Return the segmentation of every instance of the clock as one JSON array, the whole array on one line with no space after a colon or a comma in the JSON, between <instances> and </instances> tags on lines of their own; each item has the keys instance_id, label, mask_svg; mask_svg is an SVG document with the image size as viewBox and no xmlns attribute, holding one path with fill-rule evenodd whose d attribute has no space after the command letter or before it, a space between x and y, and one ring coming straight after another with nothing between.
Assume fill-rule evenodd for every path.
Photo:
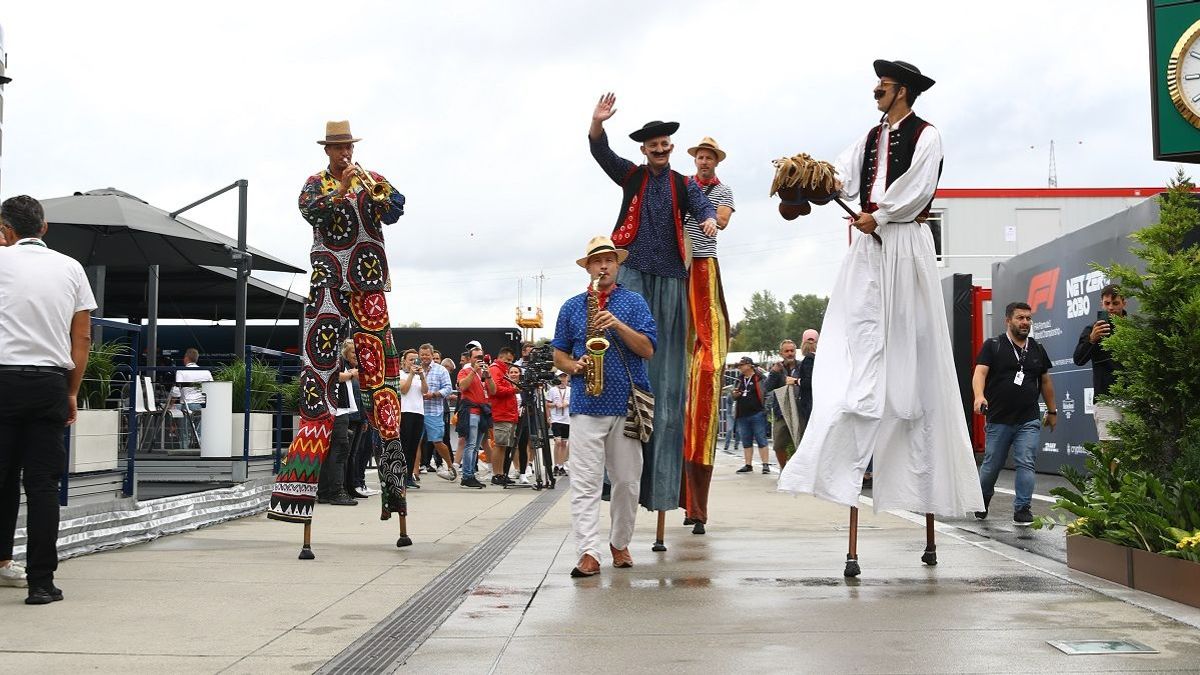
<instances>
[{"instance_id":1,"label":"clock","mask_svg":"<svg viewBox=\"0 0 1200 675\"><path fill-rule=\"evenodd\" d=\"M1167 81L1169 96L1182 117L1195 127L1200 128L1200 20L1186 28L1171 52L1167 70Z\"/></svg>"}]
</instances>

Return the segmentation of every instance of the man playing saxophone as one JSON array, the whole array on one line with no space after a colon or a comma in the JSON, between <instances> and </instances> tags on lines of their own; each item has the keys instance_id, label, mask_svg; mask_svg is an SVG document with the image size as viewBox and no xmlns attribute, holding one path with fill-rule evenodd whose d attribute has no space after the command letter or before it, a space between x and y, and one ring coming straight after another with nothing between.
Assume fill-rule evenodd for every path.
<instances>
[{"instance_id":1,"label":"man playing saxophone","mask_svg":"<svg viewBox=\"0 0 1200 675\"><path fill-rule=\"evenodd\" d=\"M586 291L568 299L560 309L553 341L555 366L571 376L570 416L572 431L571 516L579 560L571 573L574 578L598 575L601 561L599 518L602 485L606 469L611 485L611 529L609 547L614 567L625 568L633 564L628 548L635 528L643 460L640 440L625 435L626 414L633 383L649 391L646 360L653 356L657 342L657 326L643 297L616 284L617 273L629 252L616 248L609 236L592 237L577 265L586 269L592 281ZM609 342L601 360L589 354L589 344L602 337Z\"/></svg>"}]
</instances>

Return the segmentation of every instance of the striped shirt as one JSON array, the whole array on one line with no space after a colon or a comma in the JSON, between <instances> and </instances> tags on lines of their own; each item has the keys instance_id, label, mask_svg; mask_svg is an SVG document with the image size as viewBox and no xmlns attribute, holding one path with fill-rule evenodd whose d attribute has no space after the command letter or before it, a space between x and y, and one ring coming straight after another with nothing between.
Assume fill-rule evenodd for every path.
<instances>
[{"instance_id":1,"label":"striped shirt","mask_svg":"<svg viewBox=\"0 0 1200 675\"><path fill-rule=\"evenodd\" d=\"M440 363L432 362L426 375L429 393L438 393L439 397L424 400L424 415L429 416L443 416L445 399L450 395L452 388L449 373Z\"/></svg>"},{"instance_id":2,"label":"striped shirt","mask_svg":"<svg viewBox=\"0 0 1200 675\"><path fill-rule=\"evenodd\" d=\"M692 244L692 257L697 258L716 258L716 238L706 235L700 225L691 214L684 212L684 225L685 231ZM719 182L714 185L701 188L715 209L724 205L735 211L734 199L732 191L726 184ZM695 183L695 177L689 177L688 182Z\"/></svg>"}]
</instances>

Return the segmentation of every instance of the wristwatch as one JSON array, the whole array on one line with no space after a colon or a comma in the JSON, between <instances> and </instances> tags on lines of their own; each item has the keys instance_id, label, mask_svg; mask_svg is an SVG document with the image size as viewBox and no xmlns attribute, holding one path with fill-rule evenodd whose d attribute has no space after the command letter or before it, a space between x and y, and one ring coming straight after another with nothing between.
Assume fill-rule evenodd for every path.
<instances>
[{"instance_id":1,"label":"wristwatch","mask_svg":"<svg viewBox=\"0 0 1200 675\"><path fill-rule=\"evenodd\" d=\"M1046 411L1046 414L1049 415L1057 415L1057 411Z\"/></svg>"}]
</instances>

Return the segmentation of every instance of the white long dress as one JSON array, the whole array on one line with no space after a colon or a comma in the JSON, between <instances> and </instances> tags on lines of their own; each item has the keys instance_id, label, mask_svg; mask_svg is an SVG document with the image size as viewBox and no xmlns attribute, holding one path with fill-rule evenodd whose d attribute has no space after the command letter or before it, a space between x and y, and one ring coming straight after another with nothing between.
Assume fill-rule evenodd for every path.
<instances>
[{"instance_id":1,"label":"white long dress","mask_svg":"<svg viewBox=\"0 0 1200 675\"><path fill-rule=\"evenodd\" d=\"M942 154L940 137L932 126L920 135L910 169L885 189L882 177L871 186L858 186L865 137L842 154L837 163L846 199L856 199L859 189L869 189L879 207L876 216L883 245L857 231L836 280L822 326L819 353L813 375L814 407L804 437L779 478L779 490L813 495L842 505L857 506L864 471L873 458L873 504L875 511L901 509L956 517L984 507L959 393L933 243L928 228L912 221L934 196ZM887 128L880 139L880 166L886 166Z\"/></svg>"}]
</instances>

